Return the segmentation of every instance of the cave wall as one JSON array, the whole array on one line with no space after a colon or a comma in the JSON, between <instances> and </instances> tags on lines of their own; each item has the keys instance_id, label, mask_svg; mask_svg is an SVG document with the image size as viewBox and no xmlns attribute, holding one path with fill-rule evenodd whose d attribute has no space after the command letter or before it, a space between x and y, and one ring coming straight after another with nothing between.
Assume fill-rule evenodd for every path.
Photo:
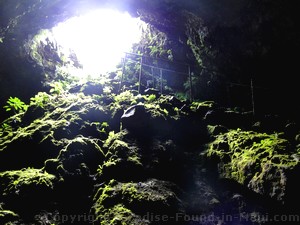
<instances>
[{"instance_id":1,"label":"cave wall","mask_svg":"<svg viewBox=\"0 0 300 225\"><path fill-rule=\"evenodd\" d=\"M25 99L42 88L43 72L42 68L35 67L22 53L22 47L26 39L40 30L50 28L56 24L69 18L97 7L108 6L118 7L127 10L134 16L138 16L169 35L174 44L178 44L186 52L178 51L177 56L179 60L199 64L197 57L202 58L200 68L197 72L198 76L205 75L210 79L206 86L217 93L220 89L220 82L226 88L232 105L247 101L248 107L251 101L250 81L253 80L255 99L257 108L263 112L292 112L297 116L297 111L295 107L298 93L295 72L297 68L297 58L293 56L298 52L300 45L296 1L285 2L281 0L272 1L268 0L258 1L243 0L217 1L200 0L196 1L189 0L185 1L174 0L154 1L145 0L141 1L134 0L120 1L98 1L94 0L84 1L48 1L30 0L25 2L2 0L0 4L0 84L2 92L0 99L0 105L3 105L9 96L18 96ZM189 45L185 45L190 35L197 39L194 46L198 47L199 42L204 45L199 50L192 52ZM200 19L204 22L200 27L187 22L186 12ZM239 98L238 93L247 93ZM192 29L193 33L187 33L188 29ZM217 96L223 96L227 93L221 93ZM207 34L202 36L204 29ZM238 88L232 87L238 83Z\"/></svg>"}]
</instances>

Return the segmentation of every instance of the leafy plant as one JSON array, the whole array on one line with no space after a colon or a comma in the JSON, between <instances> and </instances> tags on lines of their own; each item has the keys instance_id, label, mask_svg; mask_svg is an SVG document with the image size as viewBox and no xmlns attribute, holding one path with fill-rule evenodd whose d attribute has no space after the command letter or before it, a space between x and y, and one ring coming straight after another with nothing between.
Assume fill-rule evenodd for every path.
<instances>
[{"instance_id":1,"label":"leafy plant","mask_svg":"<svg viewBox=\"0 0 300 225\"><path fill-rule=\"evenodd\" d=\"M43 92L39 92L39 93L34 96L35 97L30 98L30 105L35 105L39 107L44 108L46 103L49 102L50 98L50 97L47 93Z\"/></svg>"},{"instance_id":2,"label":"leafy plant","mask_svg":"<svg viewBox=\"0 0 300 225\"><path fill-rule=\"evenodd\" d=\"M3 108L7 111L13 111L15 114L26 111L28 109L28 105L22 101L17 97L10 97L7 101L7 106L6 104Z\"/></svg>"},{"instance_id":3,"label":"leafy plant","mask_svg":"<svg viewBox=\"0 0 300 225\"><path fill-rule=\"evenodd\" d=\"M62 82L58 81L58 82L51 83L50 85L52 88L50 89L50 93L58 95L62 94L64 91L65 86L67 85Z\"/></svg>"},{"instance_id":4,"label":"leafy plant","mask_svg":"<svg viewBox=\"0 0 300 225\"><path fill-rule=\"evenodd\" d=\"M152 94L151 94L147 97L145 97L145 100L149 103L154 102L156 99L156 95Z\"/></svg>"}]
</instances>

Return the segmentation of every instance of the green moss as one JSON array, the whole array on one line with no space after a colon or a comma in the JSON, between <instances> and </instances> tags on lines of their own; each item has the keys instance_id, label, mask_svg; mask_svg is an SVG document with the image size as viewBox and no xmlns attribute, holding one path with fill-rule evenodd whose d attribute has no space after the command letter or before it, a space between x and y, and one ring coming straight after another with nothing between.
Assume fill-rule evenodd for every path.
<instances>
[{"instance_id":1,"label":"green moss","mask_svg":"<svg viewBox=\"0 0 300 225\"><path fill-rule=\"evenodd\" d=\"M121 140L114 140L114 141L110 146L110 148L109 148L111 152L124 151L128 150L128 144L125 142Z\"/></svg>"},{"instance_id":2,"label":"green moss","mask_svg":"<svg viewBox=\"0 0 300 225\"><path fill-rule=\"evenodd\" d=\"M113 116L120 110L124 110L128 107L134 105L138 103L138 97L133 94L133 92L126 90L117 95L112 94L114 100L109 106L112 116Z\"/></svg>"},{"instance_id":3,"label":"green moss","mask_svg":"<svg viewBox=\"0 0 300 225\"><path fill-rule=\"evenodd\" d=\"M55 145L64 145L57 137L56 133L61 133L62 130L71 135L72 130L70 128L71 124L75 126L83 123L83 118L92 108L100 112L104 111L104 108L99 108L95 101L92 97L79 94L71 94L66 93L56 96L45 95L45 94L39 95L32 100L31 107L40 107L48 109L32 121L24 126L15 127L15 118L9 118L2 123L2 128L0 132L1 137L0 142L0 151L5 149L12 143L18 140L29 139L37 133L43 133L42 139L37 141L43 142L50 140ZM30 115L31 118L34 115Z\"/></svg>"},{"instance_id":4,"label":"green moss","mask_svg":"<svg viewBox=\"0 0 300 225\"><path fill-rule=\"evenodd\" d=\"M174 96L166 95L162 95L157 98L154 94L148 95L135 95L130 91L125 91L117 95L113 96L114 101L109 106L112 116L116 115L117 112L126 110L129 107L138 104L143 105L148 113L150 113L152 118L162 118L166 120L168 118L178 119L183 112L178 111L178 108L173 106L171 101L173 100Z\"/></svg>"},{"instance_id":5,"label":"green moss","mask_svg":"<svg viewBox=\"0 0 300 225\"><path fill-rule=\"evenodd\" d=\"M126 129L116 133L113 131L109 132L109 136L105 142L104 141L103 147L107 153L106 153L105 157L105 161L100 165L97 171L100 177L104 175L111 177L112 173L113 174L118 177L132 177L131 172L138 169L142 169L142 165L141 158L138 147L133 143L129 143L124 140L127 133ZM126 168L126 170L123 169Z\"/></svg>"},{"instance_id":6,"label":"green moss","mask_svg":"<svg viewBox=\"0 0 300 225\"><path fill-rule=\"evenodd\" d=\"M105 184L105 186L98 189L98 190L95 195L93 199L95 202L95 204L93 208L94 210L94 212L97 216L102 214L100 213L105 209L104 205L106 200L109 199L113 191L113 187L116 183L117 182L113 179L111 180L110 180L108 184Z\"/></svg>"},{"instance_id":7,"label":"green moss","mask_svg":"<svg viewBox=\"0 0 300 225\"><path fill-rule=\"evenodd\" d=\"M114 97L115 102L120 105L127 103L127 104L132 105L136 104L137 103L135 97L132 92L129 91L129 90L125 90L127 91L122 92L119 94L115 96Z\"/></svg>"},{"instance_id":8,"label":"green moss","mask_svg":"<svg viewBox=\"0 0 300 225\"><path fill-rule=\"evenodd\" d=\"M95 223L97 224L106 225L108 224L113 225L135 225L133 224L139 225L138 221L134 223L136 215L132 213L132 211L127 208L123 205L121 204L117 204L111 208L103 210L102 213L97 216L96 219L99 223Z\"/></svg>"},{"instance_id":9,"label":"green moss","mask_svg":"<svg viewBox=\"0 0 300 225\"><path fill-rule=\"evenodd\" d=\"M62 149L58 157L60 157L62 153L66 152L69 149L79 148L84 149L88 151L89 150L95 149L96 150L104 156L107 154L102 150L102 149L100 145L102 143L96 138L87 137L80 135L79 135L74 138L70 140L66 140L64 141L65 145L64 149Z\"/></svg>"},{"instance_id":10,"label":"green moss","mask_svg":"<svg viewBox=\"0 0 300 225\"><path fill-rule=\"evenodd\" d=\"M210 109L214 107L215 106L215 102L211 101L203 101L201 102L197 101L193 101L190 106L191 111L195 112L202 108Z\"/></svg>"},{"instance_id":11,"label":"green moss","mask_svg":"<svg viewBox=\"0 0 300 225\"><path fill-rule=\"evenodd\" d=\"M18 218L19 216L17 214L10 210L7 210L3 209L2 205L0 203L0 220L4 218L4 217L8 217L12 218L10 217Z\"/></svg>"},{"instance_id":12,"label":"green moss","mask_svg":"<svg viewBox=\"0 0 300 225\"><path fill-rule=\"evenodd\" d=\"M239 183L245 185L256 182L264 183L269 182L265 176L265 172L266 168L275 168L279 171L290 170L300 163L294 158L290 148L290 144L287 140L280 138L278 134L272 134L258 133L250 131L243 131L238 129L236 130L232 130L224 134L218 135L214 141L210 143L207 155L210 158L216 158L219 162L219 169L222 177L233 179Z\"/></svg>"},{"instance_id":13,"label":"green moss","mask_svg":"<svg viewBox=\"0 0 300 225\"><path fill-rule=\"evenodd\" d=\"M50 102L51 96L52 95L50 95L45 92L38 92L35 96L30 98L30 106L43 108L44 109L46 109L46 106L48 106Z\"/></svg>"},{"instance_id":14,"label":"green moss","mask_svg":"<svg viewBox=\"0 0 300 225\"><path fill-rule=\"evenodd\" d=\"M4 195L7 195L13 193L19 193L22 189L26 188L44 187L49 189L53 189L53 182L56 178L54 175L50 174L39 169L27 168L25 169L13 171L8 171L0 173L1 188Z\"/></svg>"},{"instance_id":15,"label":"green moss","mask_svg":"<svg viewBox=\"0 0 300 225\"><path fill-rule=\"evenodd\" d=\"M12 211L8 210L0 210L0 218L2 218L7 216L18 217L18 215Z\"/></svg>"},{"instance_id":16,"label":"green moss","mask_svg":"<svg viewBox=\"0 0 300 225\"><path fill-rule=\"evenodd\" d=\"M130 162L133 163L133 164L142 166L143 165L141 161L141 159L139 155L136 155L132 154L134 155L129 155L127 159L129 163Z\"/></svg>"},{"instance_id":17,"label":"green moss","mask_svg":"<svg viewBox=\"0 0 300 225\"><path fill-rule=\"evenodd\" d=\"M142 222L141 216L136 211L138 205L139 212L144 211L146 212L158 210L158 206L165 210L170 207L172 200L176 198L175 194L168 188L166 182L155 180L151 180L144 183L142 182L137 183L131 182L126 183L118 182L112 179L109 183L98 189L98 191L94 197L94 204L93 208L97 221L101 222L100 224L136 224L149 224L144 221Z\"/></svg>"},{"instance_id":18,"label":"green moss","mask_svg":"<svg viewBox=\"0 0 300 225\"><path fill-rule=\"evenodd\" d=\"M123 139L123 138L127 133L126 129L121 131L116 133L114 131L110 131L108 137L105 141L103 145L104 148L109 148L116 140L120 140L119 141ZM125 146L126 144L118 142L121 143L119 144Z\"/></svg>"},{"instance_id":19,"label":"green moss","mask_svg":"<svg viewBox=\"0 0 300 225\"><path fill-rule=\"evenodd\" d=\"M14 212L10 210L4 210L1 206L0 204L0 221L6 225L12 224L11 225L15 224L15 223L11 221L15 221L19 219L19 215Z\"/></svg>"},{"instance_id":20,"label":"green moss","mask_svg":"<svg viewBox=\"0 0 300 225\"><path fill-rule=\"evenodd\" d=\"M119 198L118 200L123 200L126 204L134 202L167 202L169 198L173 198L174 194L166 187L164 182L155 180L144 183L140 182L139 183L131 182L124 183L122 182L117 182L116 180L112 180L102 188L99 189L97 194L95 198L97 199L97 203L101 205L109 205L111 199L115 198Z\"/></svg>"},{"instance_id":21,"label":"green moss","mask_svg":"<svg viewBox=\"0 0 300 225\"><path fill-rule=\"evenodd\" d=\"M97 175L101 177L104 173L104 171L108 169L109 168L117 166L117 164L121 162L121 159L113 157L110 157L109 159L105 161L102 165L99 165L99 168L97 170Z\"/></svg>"},{"instance_id":22,"label":"green moss","mask_svg":"<svg viewBox=\"0 0 300 225\"><path fill-rule=\"evenodd\" d=\"M144 98L146 101L146 102L150 103L154 101L155 101L156 97L156 95L152 94L151 94L147 96L144 96Z\"/></svg>"},{"instance_id":23,"label":"green moss","mask_svg":"<svg viewBox=\"0 0 300 225\"><path fill-rule=\"evenodd\" d=\"M138 199L142 196L140 195L138 195L138 191L135 184L131 183L127 183L125 184L121 187L122 191L121 190L122 195L126 197L127 194L129 196L127 197L129 200L130 201L134 199Z\"/></svg>"},{"instance_id":24,"label":"green moss","mask_svg":"<svg viewBox=\"0 0 300 225\"><path fill-rule=\"evenodd\" d=\"M11 138L13 135L13 130L12 126L4 122L4 123L1 124L0 131L0 137L2 137ZM1 152L1 148L0 150Z\"/></svg>"},{"instance_id":25,"label":"green moss","mask_svg":"<svg viewBox=\"0 0 300 225\"><path fill-rule=\"evenodd\" d=\"M166 117L168 113L169 112L167 112L162 108L161 108L159 104L149 103L147 103L144 105L148 112L150 112L152 118L161 118L166 119Z\"/></svg>"}]
</instances>

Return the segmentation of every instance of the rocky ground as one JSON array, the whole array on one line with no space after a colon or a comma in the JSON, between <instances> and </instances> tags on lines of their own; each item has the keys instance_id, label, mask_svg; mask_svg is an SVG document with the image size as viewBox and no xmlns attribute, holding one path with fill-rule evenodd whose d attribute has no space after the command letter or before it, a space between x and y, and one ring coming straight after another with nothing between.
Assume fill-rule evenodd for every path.
<instances>
[{"instance_id":1,"label":"rocky ground","mask_svg":"<svg viewBox=\"0 0 300 225\"><path fill-rule=\"evenodd\" d=\"M81 224L123 225L162 224L206 225L215 224L275 224L290 223L298 224L300 220L299 207L292 206L299 201L298 189L300 146L299 122L274 115L253 116L251 112L244 112L223 107L212 101L205 102L180 100L171 95L162 95L154 90L146 90L142 95L129 89L117 94L117 85L112 79L105 84L92 81L46 92L40 92L33 96L26 107L11 106L10 116L1 123L0 136L0 224Z\"/></svg>"}]
</instances>

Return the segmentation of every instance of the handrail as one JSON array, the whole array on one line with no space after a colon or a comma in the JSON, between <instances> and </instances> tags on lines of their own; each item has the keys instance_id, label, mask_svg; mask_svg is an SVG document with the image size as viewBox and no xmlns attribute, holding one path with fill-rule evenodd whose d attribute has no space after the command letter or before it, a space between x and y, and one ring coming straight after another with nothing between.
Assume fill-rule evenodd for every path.
<instances>
[{"instance_id":1,"label":"handrail","mask_svg":"<svg viewBox=\"0 0 300 225\"><path fill-rule=\"evenodd\" d=\"M163 90L162 87L162 71L165 71L179 74L186 75L189 77L190 89L190 99L191 101L193 97L192 94L192 86L191 69L191 65L184 63L175 62L163 59L151 57L149 56L145 56L141 54L131 53L125 52L125 56L123 60L122 76L119 88L119 93L123 84L125 70L125 66L127 61L127 55L132 55L140 57L140 59L134 59L134 61L138 62L139 60L140 65L141 65L139 73L139 83L138 92L140 93L141 82L142 72L142 67L145 66L151 68L151 71L153 71L153 69L159 69L160 72L161 86L160 90L161 94ZM149 58L154 60L165 61L171 64L182 65L187 66L187 72L182 72L157 66L151 65L144 63L143 58Z\"/></svg>"}]
</instances>

